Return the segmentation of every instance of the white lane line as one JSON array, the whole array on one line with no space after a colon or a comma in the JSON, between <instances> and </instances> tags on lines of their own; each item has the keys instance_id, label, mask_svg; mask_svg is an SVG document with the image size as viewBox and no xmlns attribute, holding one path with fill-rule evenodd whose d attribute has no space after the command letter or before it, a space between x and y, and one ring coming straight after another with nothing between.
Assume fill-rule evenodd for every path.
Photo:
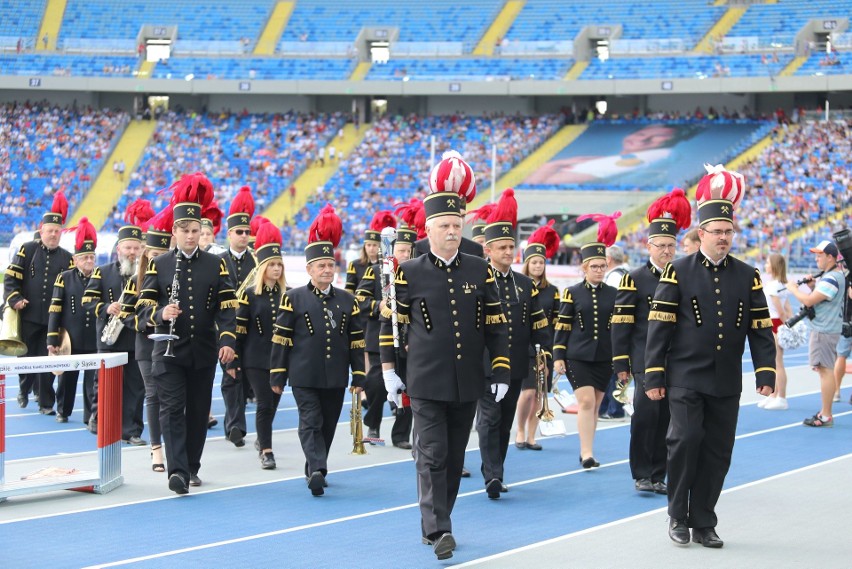
<instances>
[{"instance_id":1,"label":"white lane line","mask_svg":"<svg viewBox=\"0 0 852 569\"><path fill-rule=\"evenodd\" d=\"M554 538L519 547L496 554L457 564L451 567L469 567L486 563L518 553L531 550L566 541L573 538L621 525L667 511L667 506L659 508L629 517L617 520ZM727 489L721 493L725 494L734 492L807 471L825 466L833 463L852 458L852 453L821 462L771 476Z\"/></svg>"},{"instance_id":2,"label":"white lane line","mask_svg":"<svg viewBox=\"0 0 852 569\"><path fill-rule=\"evenodd\" d=\"M90 566L84 569L119 566L144 561L251 541L339 523L381 515L392 512L420 507L418 503L413 503L323 521L246 536L178 549L102 564ZM477 560L475 562L496 558L544 544L551 543L623 523L666 510L665 507L631 517L586 529L553 539ZM729 492L754 485L813 468L852 456L852 453L833 459L776 475L725 490ZM576 469L520 481L512 484L512 486L520 486L586 473L587 469ZM602 464L600 468L608 468L629 463L627 459ZM486 493L483 489L458 494L458 499ZM782 428L789 428L802 425L801 423L792 423ZM747 433L737 437L737 439L749 437L754 433ZM776 428L758 432L763 433L780 430Z\"/></svg>"}]
</instances>

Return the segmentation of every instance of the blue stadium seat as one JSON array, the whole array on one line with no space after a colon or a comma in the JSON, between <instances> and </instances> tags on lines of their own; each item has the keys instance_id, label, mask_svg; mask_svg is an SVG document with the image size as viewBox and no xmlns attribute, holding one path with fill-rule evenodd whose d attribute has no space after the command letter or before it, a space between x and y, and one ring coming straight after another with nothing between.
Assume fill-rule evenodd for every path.
<instances>
[{"instance_id":1,"label":"blue stadium seat","mask_svg":"<svg viewBox=\"0 0 852 569\"><path fill-rule=\"evenodd\" d=\"M403 80L406 76L409 80L442 81L506 79L522 79L555 80L562 79L573 64L572 59L508 58L494 58L408 59L392 58L387 64L373 64L366 78L370 80Z\"/></svg>"}]
</instances>

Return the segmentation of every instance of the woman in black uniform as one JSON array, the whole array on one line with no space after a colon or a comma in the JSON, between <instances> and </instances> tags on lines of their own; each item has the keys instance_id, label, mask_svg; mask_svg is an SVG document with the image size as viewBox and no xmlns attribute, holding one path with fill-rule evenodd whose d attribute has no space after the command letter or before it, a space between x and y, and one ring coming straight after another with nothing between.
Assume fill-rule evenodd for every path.
<instances>
[{"instance_id":1,"label":"woman in black uniform","mask_svg":"<svg viewBox=\"0 0 852 569\"><path fill-rule=\"evenodd\" d=\"M242 369L251 386L256 398L256 425L257 439L255 446L258 451L262 469L276 469L276 464L272 448L272 425L281 396L273 392L270 386L270 355L272 348L273 327L278 313L282 295L286 288L283 263L281 252L282 237L279 229L270 221L258 227L255 244L255 254L258 264L253 276L248 277L239 295L239 305L236 318L237 346L237 357L226 373L234 373L234 368L239 367L241 361L247 361L252 367Z\"/></svg>"},{"instance_id":2,"label":"woman in black uniform","mask_svg":"<svg viewBox=\"0 0 852 569\"><path fill-rule=\"evenodd\" d=\"M540 304L551 324L555 324L559 309L560 297L558 288L549 282L546 275L546 260L552 258L558 251L560 238L552 227L554 220L531 234L524 252L523 274L531 278L539 291ZM517 429L515 446L520 450L541 450L542 446L534 440L539 421L536 414L538 403L536 399L537 375L534 364L535 354L534 349L530 348L530 363L527 376L523 383L516 410L517 422ZM551 390L551 374L547 372L547 393Z\"/></svg>"},{"instance_id":3,"label":"woman in black uniform","mask_svg":"<svg viewBox=\"0 0 852 569\"><path fill-rule=\"evenodd\" d=\"M607 265L605 253L606 248L614 243L617 232L614 219L621 215L617 212L612 217L600 215L589 216L600 222L597 242L586 244L581 248L583 281L565 289L561 298L559 313L555 327L554 356L554 367L557 373L567 373L578 402L578 428L580 443L580 462L585 469L601 465L593 457L593 443L597 420L597 412L612 374L612 351L610 330L617 289L603 283ZM580 216L577 221L582 221L586 216Z\"/></svg>"}]
</instances>

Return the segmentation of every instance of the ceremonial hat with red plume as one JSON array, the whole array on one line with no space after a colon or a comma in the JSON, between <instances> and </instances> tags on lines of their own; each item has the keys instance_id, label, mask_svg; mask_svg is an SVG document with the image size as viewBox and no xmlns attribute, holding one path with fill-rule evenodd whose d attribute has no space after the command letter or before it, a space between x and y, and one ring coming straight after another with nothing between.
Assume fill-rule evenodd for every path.
<instances>
[{"instance_id":1,"label":"ceremonial hat with red plume","mask_svg":"<svg viewBox=\"0 0 852 569\"><path fill-rule=\"evenodd\" d=\"M691 205L683 190L675 187L671 192L653 202L647 211L647 218L649 222L648 239L665 236L676 238L679 230L688 228L692 221L692 212Z\"/></svg>"},{"instance_id":2,"label":"ceremonial hat with red plume","mask_svg":"<svg viewBox=\"0 0 852 569\"><path fill-rule=\"evenodd\" d=\"M42 224L47 224L64 225L68 211L68 202L64 192L60 190L55 193L50 211L44 213L42 217Z\"/></svg>"},{"instance_id":3,"label":"ceremonial hat with red plume","mask_svg":"<svg viewBox=\"0 0 852 569\"><path fill-rule=\"evenodd\" d=\"M69 228L64 231L75 231L75 247L74 256L90 254L95 254L97 245L97 234L96 229L86 216L81 218L76 227Z\"/></svg>"},{"instance_id":4,"label":"ceremonial hat with red plume","mask_svg":"<svg viewBox=\"0 0 852 569\"><path fill-rule=\"evenodd\" d=\"M232 201L229 210L229 214L227 220L228 230L240 227L250 228L251 219L255 211L255 203L252 195L251 190L248 186L242 186Z\"/></svg>"},{"instance_id":5,"label":"ceremonial hat with red plume","mask_svg":"<svg viewBox=\"0 0 852 569\"><path fill-rule=\"evenodd\" d=\"M483 205L479 208L468 213L468 222L473 223L472 230L472 236L474 239L478 237L484 237L488 218L497 206L497 203L489 203Z\"/></svg>"},{"instance_id":6,"label":"ceremonial hat with red plume","mask_svg":"<svg viewBox=\"0 0 852 569\"><path fill-rule=\"evenodd\" d=\"M454 215L459 216L467 203L473 200L476 194L475 176L471 167L461 156L457 151L452 150L442 154L442 159L432 170L430 174L430 188L431 194L424 199L424 204L427 220L442 215Z\"/></svg>"},{"instance_id":7,"label":"ceremonial hat with red plume","mask_svg":"<svg viewBox=\"0 0 852 569\"><path fill-rule=\"evenodd\" d=\"M124 218L127 223L133 226L139 227L144 234L147 230L150 221L156 214L150 201L146 199L138 198L127 207Z\"/></svg>"},{"instance_id":8,"label":"ceremonial hat with red plume","mask_svg":"<svg viewBox=\"0 0 852 569\"><path fill-rule=\"evenodd\" d=\"M283 239L280 231L276 225L268 220L267 220L258 227L255 243L255 252L258 266L268 261L276 258L281 260L281 248Z\"/></svg>"},{"instance_id":9,"label":"ceremonial hat with red plume","mask_svg":"<svg viewBox=\"0 0 852 569\"><path fill-rule=\"evenodd\" d=\"M387 210L383 210L375 213L372 219L369 227L365 232L364 242L381 242L381 233L384 228L389 227L396 228L397 222L393 212Z\"/></svg>"},{"instance_id":10,"label":"ceremonial hat with red plume","mask_svg":"<svg viewBox=\"0 0 852 569\"><path fill-rule=\"evenodd\" d=\"M588 214L582 215L577 218L578 223L586 219L591 219L598 223L598 228L597 241L586 244L581 247L581 255L583 263L593 259L606 259L606 248L612 246L615 242L618 232L616 221L621 215L621 211L616 211L612 215L598 214Z\"/></svg>"},{"instance_id":11,"label":"ceremonial hat with red plume","mask_svg":"<svg viewBox=\"0 0 852 569\"><path fill-rule=\"evenodd\" d=\"M224 215L222 211L218 206L217 202L215 200L202 210L202 217L201 219L202 227L209 227L216 237L221 229L222 221Z\"/></svg>"},{"instance_id":12,"label":"ceremonial hat with red plume","mask_svg":"<svg viewBox=\"0 0 852 569\"><path fill-rule=\"evenodd\" d=\"M553 258L559 250L560 238L558 234L553 228L555 220L551 219L547 224L537 229L529 236L527 244L524 250L524 260L537 256L547 259Z\"/></svg>"},{"instance_id":13,"label":"ceremonial hat with red plume","mask_svg":"<svg viewBox=\"0 0 852 569\"><path fill-rule=\"evenodd\" d=\"M495 241L507 239L515 241L515 228L517 224L517 215L518 205L515 196L515 192L511 187L503 191L496 205L489 214L484 232L485 240L485 244L489 244Z\"/></svg>"},{"instance_id":14,"label":"ceremonial hat with red plume","mask_svg":"<svg viewBox=\"0 0 852 569\"><path fill-rule=\"evenodd\" d=\"M309 228L308 239L309 243L305 249L306 262L310 263L317 260L326 259L334 260L334 250L339 244L343 232L342 223L331 204L327 204L320 212Z\"/></svg>"},{"instance_id":15,"label":"ceremonial hat with red plume","mask_svg":"<svg viewBox=\"0 0 852 569\"><path fill-rule=\"evenodd\" d=\"M165 251L169 250L171 242L173 221L173 206L169 203L165 208L149 220L146 235L146 239L145 243L147 248Z\"/></svg>"},{"instance_id":16,"label":"ceremonial hat with red plume","mask_svg":"<svg viewBox=\"0 0 852 569\"><path fill-rule=\"evenodd\" d=\"M425 225L426 217L423 202L417 198L413 198L407 202L395 204L395 213L400 220L405 223L408 231L415 233L412 243L419 239L426 238ZM398 230L398 240L400 238Z\"/></svg>"},{"instance_id":17,"label":"ceremonial hat with red plume","mask_svg":"<svg viewBox=\"0 0 852 569\"><path fill-rule=\"evenodd\" d=\"M171 201L173 208L173 222L178 223L182 221L196 221L200 223L202 213L214 200L214 190L212 184L204 174L200 173L184 175L169 188L173 193Z\"/></svg>"},{"instance_id":18,"label":"ceremonial hat with red plume","mask_svg":"<svg viewBox=\"0 0 852 569\"><path fill-rule=\"evenodd\" d=\"M698 211L699 225L703 225L712 221L728 221L733 223L733 213L743 198L745 190L745 184L744 177L739 173L728 171L721 165L712 166L705 164L705 168L708 173L697 183L696 198L698 205Z\"/></svg>"}]
</instances>

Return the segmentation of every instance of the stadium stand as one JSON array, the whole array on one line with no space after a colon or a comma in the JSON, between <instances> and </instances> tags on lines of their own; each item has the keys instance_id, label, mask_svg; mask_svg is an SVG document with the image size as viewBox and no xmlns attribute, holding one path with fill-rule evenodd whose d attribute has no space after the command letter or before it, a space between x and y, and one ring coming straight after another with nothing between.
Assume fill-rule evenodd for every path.
<instances>
[{"instance_id":1,"label":"stadium stand","mask_svg":"<svg viewBox=\"0 0 852 569\"><path fill-rule=\"evenodd\" d=\"M592 59L589 66L579 78L583 80L606 79L684 78L777 76L792 58L790 54L772 57L765 54L750 54L748 55L656 57L612 57L604 61Z\"/></svg>"},{"instance_id":2,"label":"stadium stand","mask_svg":"<svg viewBox=\"0 0 852 569\"><path fill-rule=\"evenodd\" d=\"M841 18L846 17L852 12L852 0L809 0L805 2L794 0L780 0L776 3L766 4L757 3L749 5L748 9L743 16L728 33L728 37L741 37L756 36L765 39L767 44L772 41L793 45L794 37L802 27L812 19L827 17Z\"/></svg>"},{"instance_id":3,"label":"stadium stand","mask_svg":"<svg viewBox=\"0 0 852 569\"><path fill-rule=\"evenodd\" d=\"M540 58L504 58L494 59L477 57L472 58L434 59L412 58L406 59L394 58L386 64L374 64L366 78L370 80L421 80L426 81L445 80L514 80L523 79L554 80L561 79L574 63L572 59Z\"/></svg>"},{"instance_id":4,"label":"stadium stand","mask_svg":"<svg viewBox=\"0 0 852 569\"><path fill-rule=\"evenodd\" d=\"M15 0L0 0L0 47L17 47L18 41L22 41L21 48L25 49L32 47L39 30L39 26L46 2L46 0L34 0L26 2L22 2Z\"/></svg>"},{"instance_id":5,"label":"stadium stand","mask_svg":"<svg viewBox=\"0 0 852 569\"><path fill-rule=\"evenodd\" d=\"M26 53L21 55L7 54L0 54L0 75L34 75L57 76L99 77L132 77L139 60L132 57L97 55L40 55Z\"/></svg>"},{"instance_id":6,"label":"stadium stand","mask_svg":"<svg viewBox=\"0 0 852 569\"><path fill-rule=\"evenodd\" d=\"M823 75L844 75L849 74L845 60L851 55L847 52L843 53L832 52L831 54L823 53L814 53L809 56L807 60L797 71L795 75L800 76Z\"/></svg>"},{"instance_id":7,"label":"stadium stand","mask_svg":"<svg viewBox=\"0 0 852 569\"><path fill-rule=\"evenodd\" d=\"M153 74L154 79L175 78L184 78L191 74L198 79L256 79L260 80L315 79L345 80L356 64L351 59L333 59L297 58L293 59L271 58L227 58L205 57L174 57L165 62L159 62Z\"/></svg>"}]
</instances>

